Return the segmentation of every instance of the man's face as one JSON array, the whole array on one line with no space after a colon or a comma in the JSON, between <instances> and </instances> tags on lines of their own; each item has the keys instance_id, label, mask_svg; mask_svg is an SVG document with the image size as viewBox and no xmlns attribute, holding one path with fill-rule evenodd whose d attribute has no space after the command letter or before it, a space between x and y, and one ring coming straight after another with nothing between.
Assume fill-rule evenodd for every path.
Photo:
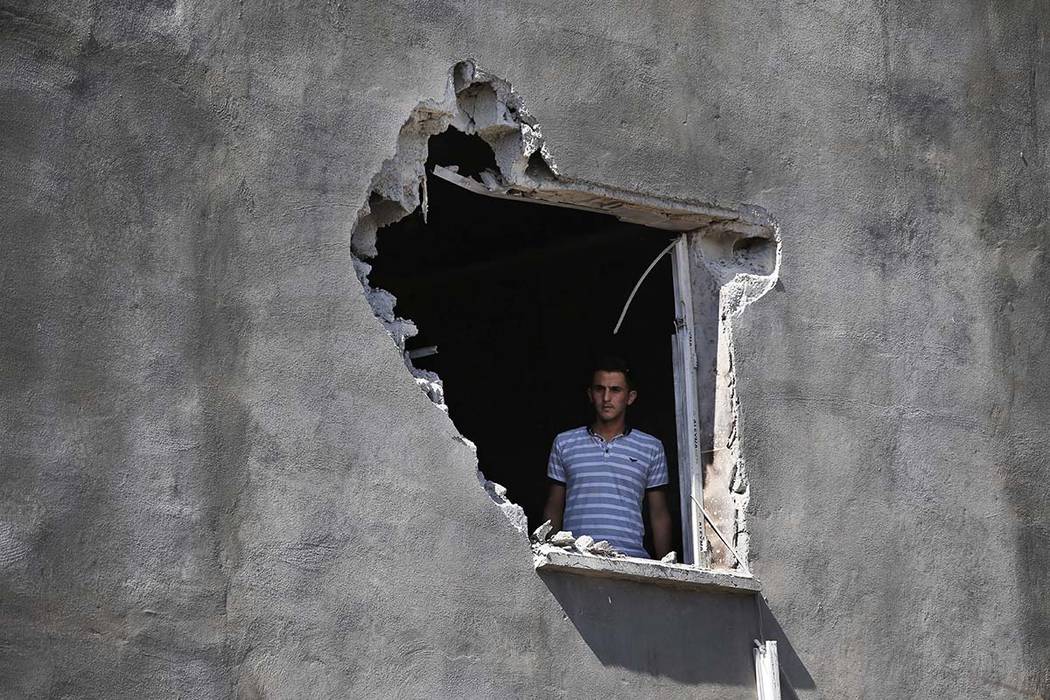
<instances>
[{"instance_id":1,"label":"man's face","mask_svg":"<svg viewBox=\"0 0 1050 700\"><path fill-rule=\"evenodd\" d=\"M637 393L629 388L625 375L621 372L599 371L594 372L588 394L598 419L603 422L614 422L624 415L627 407L635 401Z\"/></svg>"}]
</instances>

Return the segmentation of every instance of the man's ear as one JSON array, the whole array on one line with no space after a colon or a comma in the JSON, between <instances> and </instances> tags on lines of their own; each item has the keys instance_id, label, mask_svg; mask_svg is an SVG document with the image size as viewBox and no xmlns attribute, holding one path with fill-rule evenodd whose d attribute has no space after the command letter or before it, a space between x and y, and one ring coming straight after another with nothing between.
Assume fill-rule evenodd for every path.
<instances>
[{"instance_id":1,"label":"man's ear","mask_svg":"<svg viewBox=\"0 0 1050 700\"><path fill-rule=\"evenodd\" d=\"M627 405L633 404L637 397L637 390L630 390L628 394L627 401Z\"/></svg>"}]
</instances>

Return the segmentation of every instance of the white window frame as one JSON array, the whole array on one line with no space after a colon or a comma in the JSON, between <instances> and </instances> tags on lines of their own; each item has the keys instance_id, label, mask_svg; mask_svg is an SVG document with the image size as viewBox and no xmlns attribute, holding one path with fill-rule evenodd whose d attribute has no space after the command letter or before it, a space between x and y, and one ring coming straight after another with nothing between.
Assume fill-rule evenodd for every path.
<instances>
[{"instance_id":1,"label":"white window frame","mask_svg":"<svg viewBox=\"0 0 1050 700\"><path fill-rule=\"evenodd\" d=\"M683 544L683 564L705 568L707 551L702 509L697 507L697 503L703 503L703 477L700 451L701 441L701 427L698 401L699 397L697 382L698 366L691 283L689 233L682 233L671 252L675 311L675 332L672 338L672 348L677 426L680 506Z\"/></svg>"}]
</instances>

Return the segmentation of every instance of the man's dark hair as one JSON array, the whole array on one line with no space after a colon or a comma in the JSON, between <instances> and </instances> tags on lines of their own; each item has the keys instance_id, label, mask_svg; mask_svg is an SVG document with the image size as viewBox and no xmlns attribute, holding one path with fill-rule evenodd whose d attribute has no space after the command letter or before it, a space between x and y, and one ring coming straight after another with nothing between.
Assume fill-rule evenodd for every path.
<instances>
[{"instance_id":1,"label":"man's dark hair","mask_svg":"<svg viewBox=\"0 0 1050 700\"><path fill-rule=\"evenodd\" d=\"M623 374L626 380L627 388L632 390L636 388L636 384L635 380L632 376L629 364L623 357L615 355L604 355L598 357L591 365L591 371L587 378L588 387L593 379L593 374L598 371L613 372L619 372Z\"/></svg>"}]
</instances>

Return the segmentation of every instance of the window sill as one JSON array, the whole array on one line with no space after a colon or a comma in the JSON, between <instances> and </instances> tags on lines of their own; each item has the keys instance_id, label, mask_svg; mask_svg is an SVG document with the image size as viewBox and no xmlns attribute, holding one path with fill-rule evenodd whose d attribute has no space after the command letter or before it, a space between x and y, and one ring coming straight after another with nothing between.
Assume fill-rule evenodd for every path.
<instances>
[{"instance_id":1,"label":"window sill","mask_svg":"<svg viewBox=\"0 0 1050 700\"><path fill-rule=\"evenodd\" d=\"M545 544L533 547L535 567L537 571L557 571L595 577L636 581L667 587L749 594L760 591L760 584L755 578L731 572L695 568L684 564L668 564L657 561L631 557L613 558L575 552Z\"/></svg>"}]
</instances>

